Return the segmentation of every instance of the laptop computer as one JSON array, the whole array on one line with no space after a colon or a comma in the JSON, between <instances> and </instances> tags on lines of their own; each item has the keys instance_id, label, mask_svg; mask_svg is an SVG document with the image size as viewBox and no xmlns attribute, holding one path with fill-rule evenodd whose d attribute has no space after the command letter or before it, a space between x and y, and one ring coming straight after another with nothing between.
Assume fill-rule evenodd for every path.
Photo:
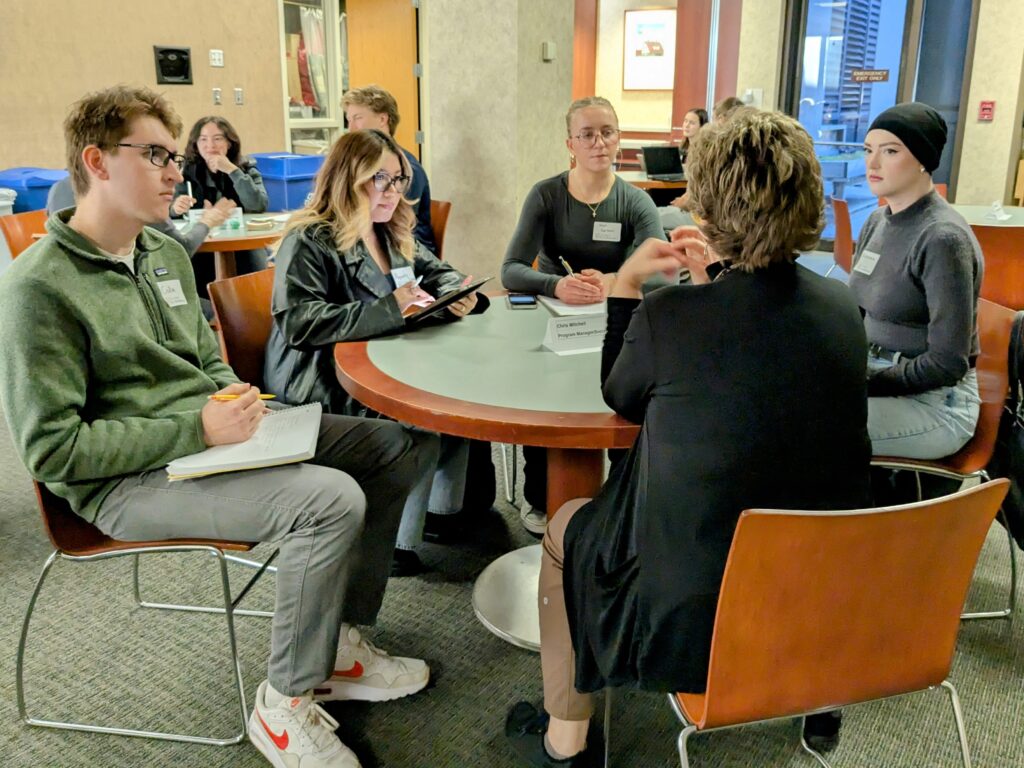
<instances>
[{"instance_id":1,"label":"laptop computer","mask_svg":"<svg viewBox=\"0 0 1024 768\"><path fill-rule=\"evenodd\" d=\"M673 146L650 146L642 148L646 172L649 179L660 181L683 181L685 177L678 148Z\"/></svg>"}]
</instances>

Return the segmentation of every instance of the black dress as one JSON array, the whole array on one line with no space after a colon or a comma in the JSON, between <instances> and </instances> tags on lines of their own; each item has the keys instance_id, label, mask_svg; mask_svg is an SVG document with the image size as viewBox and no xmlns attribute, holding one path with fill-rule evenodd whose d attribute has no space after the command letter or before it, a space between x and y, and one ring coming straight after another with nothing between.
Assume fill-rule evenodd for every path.
<instances>
[{"instance_id":1,"label":"black dress","mask_svg":"<svg viewBox=\"0 0 1024 768\"><path fill-rule=\"evenodd\" d=\"M666 287L639 301L611 299L602 365L604 399L617 413L643 426L637 442L594 499L575 514L565 536L565 597L576 659L576 688L584 692L633 683L652 690L698 692L705 689L712 629L724 567L738 516L745 508L842 509L868 506L870 446L866 431L866 341L860 314L846 286L787 262L749 273L730 271L708 285Z\"/></svg>"}]
</instances>

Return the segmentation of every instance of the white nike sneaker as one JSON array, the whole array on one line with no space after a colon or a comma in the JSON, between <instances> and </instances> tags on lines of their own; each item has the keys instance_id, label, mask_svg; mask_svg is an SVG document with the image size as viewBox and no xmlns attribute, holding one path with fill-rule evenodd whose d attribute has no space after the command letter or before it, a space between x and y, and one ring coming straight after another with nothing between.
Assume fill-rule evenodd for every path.
<instances>
[{"instance_id":1,"label":"white nike sneaker","mask_svg":"<svg viewBox=\"0 0 1024 768\"><path fill-rule=\"evenodd\" d=\"M354 753L342 743L335 733L338 723L314 702L310 694L282 699L277 707L271 708L266 705L265 695L268 683L265 679L259 686L253 711L249 719L248 735L255 747L277 768L360 768L360 764Z\"/></svg>"},{"instance_id":2,"label":"white nike sneaker","mask_svg":"<svg viewBox=\"0 0 1024 768\"><path fill-rule=\"evenodd\" d=\"M313 689L314 698L319 701L351 700L372 701L387 701L403 697L417 692L426 686L429 680L429 668L423 660L391 656L363 638L357 628L343 626L341 640L332 677Z\"/></svg>"}]
</instances>

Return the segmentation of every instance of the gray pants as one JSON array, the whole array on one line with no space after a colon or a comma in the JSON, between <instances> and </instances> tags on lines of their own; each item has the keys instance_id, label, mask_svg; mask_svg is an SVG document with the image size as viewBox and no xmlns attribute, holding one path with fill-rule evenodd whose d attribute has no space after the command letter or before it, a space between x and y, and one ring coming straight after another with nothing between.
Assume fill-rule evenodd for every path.
<instances>
[{"instance_id":1,"label":"gray pants","mask_svg":"<svg viewBox=\"0 0 1024 768\"><path fill-rule=\"evenodd\" d=\"M107 534L122 540L150 540L193 537L280 543L268 679L276 690L288 696L299 695L326 680L332 674L341 623L373 624L383 599L402 509L409 491L427 470L424 455L436 456L436 437L389 421L325 415L321 422L316 456L309 462L169 483L163 468L127 477L110 493L100 509L94 524Z\"/></svg>"}]
</instances>

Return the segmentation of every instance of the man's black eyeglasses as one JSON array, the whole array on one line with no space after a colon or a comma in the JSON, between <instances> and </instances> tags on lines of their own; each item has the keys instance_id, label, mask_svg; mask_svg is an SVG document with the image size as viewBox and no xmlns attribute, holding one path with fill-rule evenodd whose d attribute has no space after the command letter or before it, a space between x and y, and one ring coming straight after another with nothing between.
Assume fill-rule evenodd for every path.
<instances>
[{"instance_id":1,"label":"man's black eyeglasses","mask_svg":"<svg viewBox=\"0 0 1024 768\"><path fill-rule=\"evenodd\" d=\"M151 144L119 143L114 146L123 147L145 149L149 150L149 161L155 166L165 169L172 160L179 171L182 170L185 160L183 155L173 153L161 145Z\"/></svg>"}]
</instances>

